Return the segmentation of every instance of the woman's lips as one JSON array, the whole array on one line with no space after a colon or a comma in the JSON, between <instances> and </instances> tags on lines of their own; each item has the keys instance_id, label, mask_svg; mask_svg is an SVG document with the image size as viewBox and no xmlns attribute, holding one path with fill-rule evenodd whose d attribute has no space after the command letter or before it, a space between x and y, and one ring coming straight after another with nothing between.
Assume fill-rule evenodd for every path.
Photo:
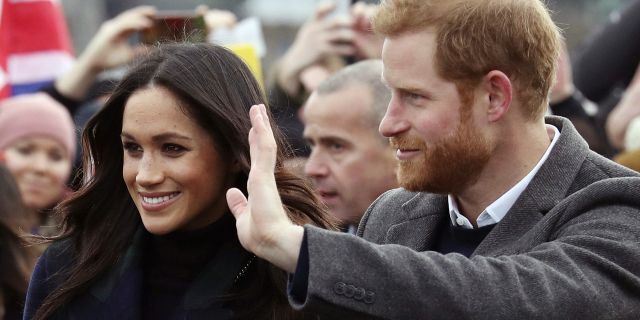
<instances>
[{"instance_id":1,"label":"woman's lips","mask_svg":"<svg viewBox=\"0 0 640 320\"><path fill-rule=\"evenodd\" d=\"M152 193L154 194L146 193L140 193L139 196L140 204L145 211L155 212L153 211L160 211L168 207L177 201L181 194L182 193L176 192L170 193Z\"/></svg>"}]
</instances>

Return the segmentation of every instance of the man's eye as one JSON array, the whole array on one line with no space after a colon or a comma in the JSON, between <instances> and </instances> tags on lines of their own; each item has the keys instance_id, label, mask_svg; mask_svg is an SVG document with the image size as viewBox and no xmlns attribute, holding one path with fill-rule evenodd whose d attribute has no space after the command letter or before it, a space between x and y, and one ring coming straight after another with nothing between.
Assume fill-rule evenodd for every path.
<instances>
[{"instance_id":1,"label":"man's eye","mask_svg":"<svg viewBox=\"0 0 640 320\"><path fill-rule=\"evenodd\" d=\"M329 148L333 151L340 151L344 149L344 146L341 144L337 143L333 143L329 145Z\"/></svg>"},{"instance_id":2,"label":"man's eye","mask_svg":"<svg viewBox=\"0 0 640 320\"><path fill-rule=\"evenodd\" d=\"M405 95L405 99L409 100L410 101L418 101L424 98L422 95L410 92L407 92Z\"/></svg>"}]
</instances>

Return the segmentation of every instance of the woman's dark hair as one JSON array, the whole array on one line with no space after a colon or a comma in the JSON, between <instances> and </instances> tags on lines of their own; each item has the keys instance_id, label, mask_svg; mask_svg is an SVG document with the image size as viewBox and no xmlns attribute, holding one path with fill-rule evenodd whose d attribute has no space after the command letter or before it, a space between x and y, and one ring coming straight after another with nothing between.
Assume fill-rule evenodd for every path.
<instances>
[{"instance_id":1,"label":"woman's dark hair","mask_svg":"<svg viewBox=\"0 0 640 320\"><path fill-rule=\"evenodd\" d=\"M84 151L83 166L87 178L79 190L69 199L58 206L57 211L63 218L62 234L55 239L70 239L73 244L73 263L63 284L46 298L36 314L35 319L45 319L76 296L86 291L97 278L114 265L131 243L134 234L141 225L141 219L122 178L123 154L120 135L124 108L130 96L138 90L154 86L162 87L173 93L185 113L212 136L219 153L238 163L241 169L234 186L246 192L246 184L250 166L248 135L250 128L249 108L255 104L267 104L262 90L246 65L233 53L222 47L210 44L181 43L160 46L136 64L120 82L102 110L89 121L83 133L82 142ZM283 166L286 149L279 130L273 127L279 149L275 176L282 200L291 220L299 225L307 223L326 228L335 227L322 209L317 199L303 179L287 171ZM239 295L256 297L256 302L265 302L255 311L278 318L296 318L288 306L284 292L285 275L263 261L258 261L252 269L265 280L253 283ZM273 294L278 289L282 294Z\"/></svg>"},{"instance_id":2,"label":"woman's dark hair","mask_svg":"<svg viewBox=\"0 0 640 320\"><path fill-rule=\"evenodd\" d=\"M30 220L29 216L33 212L23 204L21 195L18 187L13 177L9 171L4 165L0 165L0 292L4 298L4 305L16 305L16 302L23 302L26 293L29 280L33 266L35 255L34 250L26 246L26 242L21 239L20 235L25 232Z\"/></svg>"}]
</instances>

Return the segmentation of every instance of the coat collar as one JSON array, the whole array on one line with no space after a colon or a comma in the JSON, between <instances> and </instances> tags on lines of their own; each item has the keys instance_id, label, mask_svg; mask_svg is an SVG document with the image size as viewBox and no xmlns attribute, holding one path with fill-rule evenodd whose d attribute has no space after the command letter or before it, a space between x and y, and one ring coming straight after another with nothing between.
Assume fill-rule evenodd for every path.
<instances>
[{"instance_id":1,"label":"coat collar","mask_svg":"<svg viewBox=\"0 0 640 320\"><path fill-rule=\"evenodd\" d=\"M385 243L401 244L417 251L423 251L428 249L437 236L438 227L446 216L447 210L447 197L443 195L424 193L418 193L413 198L406 202L401 207L403 221L390 227L387 233Z\"/></svg>"},{"instance_id":2,"label":"coat collar","mask_svg":"<svg viewBox=\"0 0 640 320\"><path fill-rule=\"evenodd\" d=\"M574 183L579 171L589 152L589 147L572 125L570 121L559 117L546 117L546 122L557 127L561 134L559 139L545 162L525 190L514 204L505 217L489 234L473 254L490 255L498 255L508 250L512 251L511 245L522 236L548 212L569 195L571 187Z\"/></svg>"},{"instance_id":3,"label":"coat collar","mask_svg":"<svg viewBox=\"0 0 640 320\"><path fill-rule=\"evenodd\" d=\"M558 117L551 116L546 118L546 123L556 126L561 134L559 139L547 159L531 182L517 200L502 221L495 226L473 254L490 255L498 255L512 249L511 246L521 237L549 211L566 197L588 153L588 146L568 120ZM448 205L446 196L426 193L417 193L414 197L401 206L401 222L394 225L388 230L385 243L401 244L418 251L424 251L430 249L434 243L438 230L443 219L448 219Z\"/></svg>"}]
</instances>

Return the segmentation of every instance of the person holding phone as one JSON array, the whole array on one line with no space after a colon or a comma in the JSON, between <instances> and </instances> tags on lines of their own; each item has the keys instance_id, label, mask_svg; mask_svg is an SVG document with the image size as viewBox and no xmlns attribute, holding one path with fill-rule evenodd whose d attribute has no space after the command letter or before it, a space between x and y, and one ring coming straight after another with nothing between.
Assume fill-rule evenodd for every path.
<instances>
[{"instance_id":1,"label":"person holding phone","mask_svg":"<svg viewBox=\"0 0 640 320\"><path fill-rule=\"evenodd\" d=\"M64 216L63 231L38 261L28 290L24 319L130 319L311 319L313 314L295 312L287 303L285 291L286 275L267 262L244 250L237 239L235 223L226 204L225 193L229 187L246 188L250 164L250 149L246 139L251 127L248 111L251 105L266 103L262 91L246 65L227 49L209 44L184 43L161 46L138 62L120 82L103 109L89 121L83 135L83 144L88 149L83 162L88 178L73 198L60 205L58 212ZM277 155L277 183L290 220L297 224L311 224L331 230L334 226L302 179L289 173L282 165L284 151Z\"/></svg>"},{"instance_id":2,"label":"person holding phone","mask_svg":"<svg viewBox=\"0 0 640 320\"><path fill-rule=\"evenodd\" d=\"M303 126L298 116L300 108L311 92L324 80L336 71L348 64L359 60L379 58L382 46L382 37L373 34L369 20L377 6L358 2L352 5L350 0L341 0L333 2L329 1L319 3L313 15L299 29L294 41L274 67L270 75L270 100L272 105L277 106L274 110L275 121L284 129L289 143L295 148L296 155L301 156L308 155L308 149L302 138Z\"/></svg>"}]
</instances>

